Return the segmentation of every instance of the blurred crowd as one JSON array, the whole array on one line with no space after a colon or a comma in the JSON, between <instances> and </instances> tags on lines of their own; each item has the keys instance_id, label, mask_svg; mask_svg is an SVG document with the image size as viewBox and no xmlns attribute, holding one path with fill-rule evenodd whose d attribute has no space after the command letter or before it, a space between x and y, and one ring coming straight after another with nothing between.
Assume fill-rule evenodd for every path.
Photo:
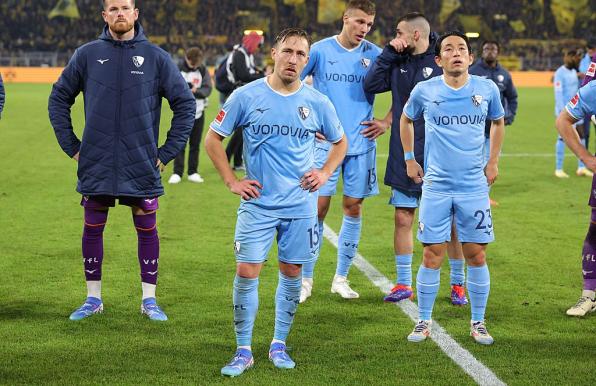
<instances>
[{"instance_id":1,"label":"blurred crowd","mask_svg":"<svg viewBox=\"0 0 596 386\"><path fill-rule=\"evenodd\" d=\"M423 10L436 30L443 31L452 29L469 30L475 29L484 38L496 39L502 43L502 55L518 58L525 64L523 69L552 69L560 65L561 49L573 38L580 42L592 39L594 28L588 0L554 2L560 8L553 8L553 2L541 0L512 0L505 2L490 0L377 0L378 10L374 29L369 38L382 46L394 33L395 19L406 12ZM315 40L338 32L342 22L320 23L317 15L320 4L337 5L338 1L328 0L256 0L234 1L206 0L138 0L137 5L140 9L140 21L151 40L175 56L181 57L185 47L197 45L203 49L209 64L213 64L234 44L240 41L243 29L258 28L268 31L276 31L288 26L302 26L311 32ZM43 51L66 53L62 58L67 58L76 47L97 37L102 27L100 0L76 0L80 18L74 19L60 16L49 19L48 15L58 0L1 0L0 5L1 25L0 56L18 55L24 52ZM585 12L576 6L583 2L588 4ZM274 37L267 33L266 41L271 42Z\"/></svg>"}]
</instances>

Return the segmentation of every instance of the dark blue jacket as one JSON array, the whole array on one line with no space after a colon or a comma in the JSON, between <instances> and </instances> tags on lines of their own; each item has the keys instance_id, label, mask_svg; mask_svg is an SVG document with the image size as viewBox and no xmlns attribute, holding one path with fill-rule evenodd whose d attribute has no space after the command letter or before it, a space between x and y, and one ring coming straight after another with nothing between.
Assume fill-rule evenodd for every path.
<instances>
[{"instance_id":1,"label":"dark blue jacket","mask_svg":"<svg viewBox=\"0 0 596 386\"><path fill-rule=\"evenodd\" d=\"M517 100L518 97L516 89L513 84L510 73L499 64L497 64L495 68L490 67L481 59L469 68L469 73L471 74L481 76L487 79L490 79L497 85L500 92L501 102L505 112L504 121L505 119L505 125L511 125L516 115L518 103ZM492 122L492 121L486 120L485 135L488 139Z\"/></svg>"},{"instance_id":2,"label":"dark blue jacket","mask_svg":"<svg viewBox=\"0 0 596 386\"><path fill-rule=\"evenodd\" d=\"M442 74L442 70L436 64L434 60L434 51L435 43L438 37L436 33L431 33L429 49L424 54L414 55L397 53L392 46L387 45L372 65L364 80L364 90L369 93L381 93L391 90L392 94L392 124L388 158L384 182L387 185L398 189L415 193L421 191L421 184L415 184L407 175L406 167L401 140L399 123L402 112L412 90L416 84ZM413 122L415 136L414 151L417 162L423 167L424 147L424 120L420 119Z\"/></svg>"},{"instance_id":3,"label":"dark blue jacket","mask_svg":"<svg viewBox=\"0 0 596 386\"><path fill-rule=\"evenodd\" d=\"M147 197L163 195L160 173L156 165L157 158L166 164L177 155L186 143L194 122L195 108L195 99L176 66L166 52L147 41L140 24L135 23L135 38L128 41L114 41L106 26L99 39L79 47L75 52L53 88L48 105L50 120L61 148L70 158L79 152L77 191L85 195L101 195ZM69 111L80 91L84 95L85 125L81 142L74 134ZM164 145L158 149L158 139L162 97L167 99L174 114Z\"/></svg>"},{"instance_id":4,"label":"dark blue jacket","mask_svg":"<svg viewBox=\"0 0 596 386\"><path fill-rule=\"evenodd\" d=\"M5 94L2 77L1 78L1 73L0 76L0 116L2 112L4 107L5 99Z\"/></svg>"}]
</instances>

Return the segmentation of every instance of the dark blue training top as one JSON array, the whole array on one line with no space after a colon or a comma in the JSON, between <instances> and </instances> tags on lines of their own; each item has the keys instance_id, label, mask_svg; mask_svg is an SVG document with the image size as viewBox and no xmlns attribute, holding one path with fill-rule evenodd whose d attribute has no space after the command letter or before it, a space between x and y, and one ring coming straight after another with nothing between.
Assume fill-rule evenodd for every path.
<instances>
[{"instance_id":1,"label":"dark blue training top","mask_svg":"<svg viewBox=\"0 0 596 386\"><path fill-rule=\"evenodd\" d=\"M148 42L139 23L135 23L135 37L128 41L117 41L112 38L106 25L99 39L79 47L75 52L52 90L48 106L50 120L61 148L70 158L79 152L77 191L85 195L100 195L150 197L163 195L163 188L156 162L158 158L165 164L174 158L185 145L194 122L195 100L188 86L167 52ZM71 121L70 110L81 90L84 97L85 125L81 141L74 134ZM174 114L164 145L158 149L159 126L162 96L167 99Z\"/></svg>"}]
</instances>

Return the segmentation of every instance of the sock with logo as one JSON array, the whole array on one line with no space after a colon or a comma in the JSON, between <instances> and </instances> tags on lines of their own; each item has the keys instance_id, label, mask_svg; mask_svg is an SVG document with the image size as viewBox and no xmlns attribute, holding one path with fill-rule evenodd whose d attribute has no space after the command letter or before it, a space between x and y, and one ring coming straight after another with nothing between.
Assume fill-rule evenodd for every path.
<instances>
[{"instance_id":1,"label":"sock with logo","mask_svg":"<svg viewBox=\"0 0 596 386\"><path fill-rule=\"evenodd\" d=\"M432 313L435 301L440 285L440 269L435 269L427 268L421 265L417 274L417 290L419 313L419 320L432 320Z\"/></svg>"},{"instance_id":2,"label":"sock with logo","mask_svg":"<svg viewBox=\"0 0 596 386\"><path fill-rule=\"evenodd\" d=\"M156 225L156 212L144 215L133 215L134 224L137 231L138 241L138 258L141 270L141 282L155 285L157 283L159 252L159 240Z\"/></svg>"},{"instance_id":3,"label":"sock with logo","mask_svg":"<svg viewBox=\"0 0 596 386\"><path fill-rule=\"evenodd\" d=\"M302 274L303 278L307 278L312 279L314 276L314 271L315 265L319 257L321 248L323 241L323 236L324 220L319 218L318 223L318 236L313 233L310 235L314 238L313 242L316 242L315 255L315 259L309 263L303 264L302 270Z\"/></svg>"},{"instance_id":4,"label":"sock with logo","mask_svg":"<svg viewBox=\"0 0 596 386\"><path fill-rule=\"evenodd\" d=\"M354 257L356 256L361 230L361 217L352 217L344 215L338 239L338 248L336 274L340 276L347 277L351 265Z\"/></svg>"},{"instance_id":5,"label":"sock with logo","mask_svg":"<svg viewBox=\"0 0 596 386\"><path fill-rule=\"evenodd\" d=\"M403 255L395 255L396 271L397 278L396 283L399 284L409 286L411 287L412 283L412 267L411 269L413 254L405 254Z\"/></svg>"},{"instance_id":6,"label":"sock with logo","mask_svg":"<svg viewBox=\"0 0 596 386\"><path fill-rule=\"evenodd\" d=\"M490 289L490 276L488 267L486 264L482 266L474 267L467 265L467 271L468 277L467 282L468 294L470 299L471 311L472 315L470 320L479 321L484 321L485 312Z\"/></svg>"},{"instance_id":7,"label":"sock with logo","mask_svg":"<svg viewBox=\"0 0 596 386\"><path fill-rule=\"evenodd\" d=\"M561 170L563 169L564 159L565 148L565 144L562 138L559 136L556 143L556 170Z\"/></svg>"},{"instance_id":8,"label":"sock with logo","mask_svg":"<svg viewBox=\"0 0 596 386\"><path fill-rule=\"evenodd\" d=\"M98 210L91 208L84 208L84 226L82 238L82 253L84 265L85 276L87 281L100 281L102 276L103 246L103 233L108 215L108 210Z\"/></svg>"},{"instance_id":9,"label":"sock with logo","mask_svg":"<svg viewBox=\"0 0 596 386\"><path fill-rule=\"evenodd\" d=\"M251 347L252 333L259 305L258 292L259 278L252 279L248 278L244 278L236 275L234 280L233 293L233 305L234 321L237 345L239 347Z\"/></svg>"},{"instance_id":10,"label":"sock with logo","mask_svg":"<svg viewBox=\"0 0 596 386\"><path fill-rule=\"evenodd\" d=\"M450 257L449 259L450 273L450 285L464 285L465 281L465 275L464 271L465 261L464 259L454 259Z\"/></svg>"},{"instance_id":11,"label":"sock with logo","mask_svg":"<svg viewBox=\"0 0 596 386\"><path fill-rule=\"evenodd\" d=\"M582 253L582 263L583 285L584 290L596 290L596 209L592 209L591 222L584 243Z\"/></svg>"},{"instance_id":12,"label":"sock with logo","mask_svg":"<svg viewBox=\"0 0 596 386\"><path fill-rule=\"evenodd\" d=\"M285 342L289 333L290 329L292 325L299 301L301 289L301 283L302 279L301 275L294 277L289 277L279 272L279 279L275 299L275 318L274 339Z\"/></svg>"}]
</instances>

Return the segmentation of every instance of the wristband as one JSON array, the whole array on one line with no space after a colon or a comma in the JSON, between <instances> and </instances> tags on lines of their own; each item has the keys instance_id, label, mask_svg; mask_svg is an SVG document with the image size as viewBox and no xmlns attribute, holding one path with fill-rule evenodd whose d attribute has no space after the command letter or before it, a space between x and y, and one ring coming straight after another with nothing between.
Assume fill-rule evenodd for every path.
<instances>
[{"instance_id":1,"label":"wristband","mask_svg":"<svg viewBox=\"0 0 596 386\"><path fill-rule=\"evenodd\" d=\"M405 152L404 155L404 160L406 161L411 160L415 158L414 152L412 151L408 152Z\"/></svg>"}]
</instances>

